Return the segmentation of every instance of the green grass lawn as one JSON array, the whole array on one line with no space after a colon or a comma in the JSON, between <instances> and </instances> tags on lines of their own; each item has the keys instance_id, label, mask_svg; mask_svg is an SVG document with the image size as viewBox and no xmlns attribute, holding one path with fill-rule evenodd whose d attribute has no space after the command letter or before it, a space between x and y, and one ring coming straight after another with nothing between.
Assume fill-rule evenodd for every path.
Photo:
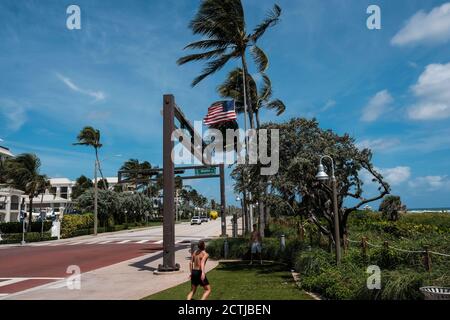
<instances>
[{"instance_id":1,"label":"green grass lawn","mask_svg":"<svg viewBox=\"0 0 450 320\"><path fill-rule=\"evenodd\" d=\"M310 300L311 297L298 288L295 283L290 272L286 270L286 266L279 264L266 263L262 265L248 265L248 262L223 262L217 267L206 274L212 288L212 292L209 298L211 300ZM185 300L187 295L190 290L190 281L150 296L143 299L146 300ZM199 287L194 299L200 299L203 291L202 287Z\"/></svg>"}]
</instances>

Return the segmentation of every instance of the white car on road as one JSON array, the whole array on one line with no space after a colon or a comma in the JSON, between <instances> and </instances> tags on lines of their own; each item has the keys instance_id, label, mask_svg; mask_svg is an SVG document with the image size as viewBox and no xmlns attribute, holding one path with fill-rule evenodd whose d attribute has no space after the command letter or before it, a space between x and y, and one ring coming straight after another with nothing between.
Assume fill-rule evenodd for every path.
<instances>
[{"instance_id":1,"label":"white car on road","mask_svg":"<svg viewBox=\"0 0 450 320\"><path fill-rule=\"evenodd\" d=\"M196 216L192 217L191 221L191 225L198 224L196 225L201 225L202 223L201 218L199 216Z\"/></svg>"}]
</instances>

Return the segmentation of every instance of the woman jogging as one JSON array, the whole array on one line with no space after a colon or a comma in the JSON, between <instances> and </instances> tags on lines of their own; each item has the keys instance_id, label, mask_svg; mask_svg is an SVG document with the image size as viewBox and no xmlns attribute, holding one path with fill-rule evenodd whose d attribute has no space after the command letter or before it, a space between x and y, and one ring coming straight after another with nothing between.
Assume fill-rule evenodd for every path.
<instances>
[{"instance_id":1,"label":"woman jogging","mask_svg":"<svg viewBox=\"0 0 450 320\"><path fill-rule=\"evenodd\" d=\"M198 246L199 249L192 253L191 260L189 265L191 274L190 276L191 280L191 290L187 296L187 300L191 300L196 291L198 286L201 285L204 290L201 300L206 300L211 292L211 287L206 276L206 272L205 265L207 260L209 256L205 249L205 245L204 241L199 241Z\"/></svg>"}]
</instances>

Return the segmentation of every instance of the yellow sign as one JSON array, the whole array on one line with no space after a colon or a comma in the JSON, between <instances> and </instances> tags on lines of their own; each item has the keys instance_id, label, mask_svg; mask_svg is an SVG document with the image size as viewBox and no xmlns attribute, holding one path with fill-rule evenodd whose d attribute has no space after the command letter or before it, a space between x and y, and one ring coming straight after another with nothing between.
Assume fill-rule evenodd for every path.
<instances>
[{"instance_id":1,"label":"yellow sign","mask_svg":"<svg viewBox=\"0 0 450 320\"><path fill-rule=\"evenodd\" d=\"M210 211L210 215L211 219L215 220L217 219L219 215L217 211L213 210L214 211Z\"/></svg>"}]
</instances>

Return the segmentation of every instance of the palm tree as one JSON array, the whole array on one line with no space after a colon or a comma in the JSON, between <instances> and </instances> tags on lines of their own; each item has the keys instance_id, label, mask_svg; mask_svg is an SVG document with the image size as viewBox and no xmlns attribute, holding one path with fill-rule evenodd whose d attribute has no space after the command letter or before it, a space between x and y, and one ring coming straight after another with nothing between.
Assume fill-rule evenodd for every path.
<instances>
[{"instance_id":1,"label":"palm tree","mask_svg":"<svg viewBox=\"0 0 450 320\"><path fill-rule=\"evenodd\" d=\"M39 174L41 163L39 158L34 154L25 153L17 156L16 158L8 159L5 164L6 178L7 183L14 188L21 190L29 197L29 217L28 230L30 230L32 220L33 204L33 199L39 195L43 185L46 185L47 177L44 175Z\"/></svg>"},{"instance_id":2,"label":"palm tree","mask_svg":"<svg viewBox=\"0 0 450 320\"><path fill-rule=\"evenodd\" d=\"M98 169L103 180L103 181L107 181L104 178L100 164L98 152L102 145L100 142L100 138L101 136L100 131L93 128L94 127L86 126L80 132L77 137L78 142L77 143L73 143L73 145L80 145L89 146L93 147L95 151L96 165ZM107 188L106 186L103 187Z\"/></svg>"},{"instance_id":3,"label":"palm tree","mask_svg":"<svg viewBox=\"0 0 450 320\"><path fill-rule=\"evenodd\" d=\"M93 127L88 126L83 128L80 132L77 137L78 142L73 145L79 145L90 146L94 148L95 152L95 165L94 174L95 178L94 189L95 194L94 199L94 235L97 235L98 217L98 195L97 172L97 168L101 175L103 181L105 181L101 168L99 159L98 152L102 145L100 142L100 131L93 128ZM105 189L108 187L104 184Z\"/></svg>"},{"instance_id":4,"label":"palm tree","mask_svg":"<svg viewBox=\"0 0 450 320\"><path fill-rule=\"evenodd\" d=\"M76 179L76 182L72 190L71 198L74 200L76 199L87 190L93 187L94 185L91 179L90 179L83 175L80 176L80 177Z\"/></svg>"},{"instance_id":5,"label":"palm tree","mask_svg":"<svg viewBox=\"0 0 450 320\"><path fill-rule=\"evenodd\" d=\"M281 14L281 9L278 5L274 5L273 9L269 12L266 18L254 29L252 33L248 34L246 30L245 18L241 0L203 0L196 15L189 25L194 34L206 37L205 39L191 43L184 48L203 50L203 52L193 54L182 57L177 61L179 65L194 61L208 61L202 73L193 80L192 86L196 85L204 79L220 70L232 59L240 59L245 75L249 74L248 70L248 66L246 58L247 50L250 46L254 61L260 72L264 72L268 66L268 59L263 50L256 45L258 40L263 36L267 29L277 23ZM252 107L249 111L250 126L254 129L253 114ZM245 84L247 88L249 87L250 79L245 76ZM247 93L248 105L252 105L250 95Z\"/></svg>"},{"instance_id":6,"label":"palm tree","mask_svg":"<svg viewBox=\"0 0 450 320\"><path fill-rule=\"evenodd\" d=\"M260 110L263 108L276 111L277 117L285 111L286 107L282 101L278 99L271 100L273 92L270 78L265 73L261 73L263 84L258 90L258 88L255 81L251 75L247 75L246 78L249 79L249 93L252 99L252 103L251 107L256 119L256 128L259 129L261 125L259 115ZM241 81L243 72L241 68L236 68L229 73L227 79L218 88L218 92L222 97L234 99L236 103L236 112L244 112L244 89Z\"/></svg>"},{"instance_id":7,"label":"palm tree","mask_svg":"<svg viewBox=\"0 0 450 320\"><path fill-rule=\"evenodd\" d=\"M42 207L44 196L47 190L49 190L51 188L51 184L49 179L48 179L46 175L40 175L38 179L37 184L36 193L41 195L40 211L41 210L42 212ZM44 220L41 215L41 239L43 236L43 232Z\"/></svg>"},{"instance_id":8,"label":"palm tree","mask_svg":"<svg viewBox=\"0 0 450 320\"><path fill-rule=\"evenodd\" d=\"M141 172L143 170L148 170L152 169L152 165L147 161L141 162L137 159L129 159L124 163L120 169L122 171L131 171L123 173L123 177L127 179L127 181L135 185L135 191L147 185L147 190L149 182L145 181L152 176L150 174Z\"/></svg>"}]
</instances>

